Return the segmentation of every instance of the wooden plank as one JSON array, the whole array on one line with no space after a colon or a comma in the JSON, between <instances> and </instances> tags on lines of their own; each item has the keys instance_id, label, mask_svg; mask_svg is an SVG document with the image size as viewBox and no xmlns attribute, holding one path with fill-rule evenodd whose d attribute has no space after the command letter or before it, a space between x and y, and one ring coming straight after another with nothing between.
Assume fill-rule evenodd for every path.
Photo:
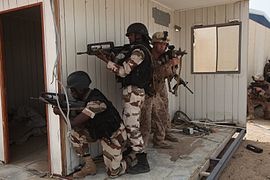
<instances>
[{"instance_id":1,"label":"wooden plank","mask_svg":"<svg viewBox=\"0 0 270 180\"><path fill-rule=\"evenodd\" d=\"M81 52L85 51L87 47L86 36L86 15L85 0L76 0L76 3L74 3L74 13L75 39L76 42L75 47L75 53L77 52ZM76 58L77 70L83 71L87 72L88 67L87 66L87 55L77 55Z\"/></svg>"},{"instance_id":2,"label":"wooden plank","mask_svg":"<svg viewBox=\"0 0 270 180\"><path fill-rule=\"evenodd\" d=\"M195 119L201 119L203 115L202 116L203 99L202 101L203 95L203 75L194 75L194 80L195 78L194 85L194 98L195 102L194 103ZM203 9L196 9L195 12L195 24L202 24L203 22Z\"/></svg>"},{"instance_id":3,"label":"wooden plank","mask_svg":"<svg viewBox=\"0 0 270 180\"><path fill-rule=\"evenodd\" d=\"M211 120L215 120L215 86L215 74L211 74L207 75L207 104L206 109L207 113L206 117ZM207 12L208 20L208 25L211 25L215 23L215 7L211 7L209 8L208 9L208 14Z\"/></svg>"},{"instance_id":4,"label":"wooden plank","mask_svg":"<svg viewBox=\"0 0 270 180\"><path fill-rule=\"evenodd\" d=\"M225 83L225 78L224 74L216 74L215 77L215 115L215 120L224 120L225 101L225 88L224 81ZM215 11L215 22L216 24L225 23L225 5L219 5L221 6L216 6Z\"/></svg>"}]
</instances>

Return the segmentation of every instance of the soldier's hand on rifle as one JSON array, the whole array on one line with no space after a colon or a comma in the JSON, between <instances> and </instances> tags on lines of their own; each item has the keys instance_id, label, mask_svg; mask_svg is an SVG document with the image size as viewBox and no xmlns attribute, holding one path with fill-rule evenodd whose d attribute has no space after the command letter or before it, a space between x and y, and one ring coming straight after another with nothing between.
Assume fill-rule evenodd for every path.
<instances>
[{"instance_id":1,"label":"soldier's hand on rifle","mask_svg":"<svg viewBox=\"0 0 270 180\"><path fill-rule=\"evenodd\" d=\"M54 107L53 110L53 112L57 115L61 115L61 113L58 107Z\"/></svg>"},{"instance_id":2,"label":"soldier's hand on rifle","mask_svg":"<svg viewBox=\"0 0 270 180\"><path fill-rule=\"evenodd\" d=\"M180 64L180 59L176 58L173 58L168 62L173 66Z\"/></svg>"},{"instance_id":3,"label":"soldier's hand on rifle","mask_svg":"<svg viewBox=\"0 0 270 180\"><path fill-rule=\"evenodd\" d=\"M95 55L100 59L106 62L111 61L113 61L114 58L112 54L105 53L104 51L100 50L99 49Z\"/></svg>"}]
</instances>

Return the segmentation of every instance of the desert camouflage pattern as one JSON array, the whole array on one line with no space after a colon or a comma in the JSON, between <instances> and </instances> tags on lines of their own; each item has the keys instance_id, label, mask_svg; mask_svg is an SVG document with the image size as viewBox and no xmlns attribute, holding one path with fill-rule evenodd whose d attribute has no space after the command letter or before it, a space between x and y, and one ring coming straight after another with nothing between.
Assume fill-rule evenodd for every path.
<instances>
[{"instance_id":1,"label":"desert camouflage pattern","mask_svg":"<svg viewBox=\"0 0 270 180\"><path fill-rule=\"evenodd\" d=\"M142 105L144 102L145 97L145 93L144 89L139 88L135 86L129 86L123 88L123 120L126 127L127 135L128 138L130 142L130 146L133 148L131 149L137 153L145 152L144 151L144 143L140 129L140 118Z\"/></svg>"},{"instance_id":2,"label":"desert camouflage pattern","mask_svg":"<svg viewBox=\"0 0 270 180\"><path fill-rule=\"evenodd\" d=\"M107 170L107 174L111 177L115 177L121 174L125 173L127 167L126 163L122 157L123 146L124 148L126 143L127 138L127 134L125 128L122 122L120 128L115 132L113 134L110 139L104 138L100 140L102 145L104 162ZM76 153L81 157L89 155L89 147L90 143L95 141L90 137L88 130L84 128L80 128L76 127L70 133L70 141L73 146ZM87 103L87 104L82 113L90 117L89 120L95 116L95 114L100 113L106 110L106 103L99 101L91 101Z\"/></svg>"},{"instance_id":3,"label":"desert camouflage pattern","mask_svg":"<svg viewBox=\"0 0 270 180\"><path fill-rule=\"evenodd\" d=\"M127 135L125 127L121 122L120 128L112 135L110 139L105 139L105 138L101 140L101 146L102 144L104 162L106 166L107 172L107 174L111 177L116 177L122 174L124 174L127 168L127 164L122 155L123 149L125 147L127 140Z\"/></svg>"},{"instance_id":4,"label":"desert camouflage pattern","mask_svg":"<svg viewBox=\"0 0 270 180\"><path fill-rule=\"evenodd\" d=\"M165 84L165 78L170 75L171 71L171 66L167 66L161 65L161 63L157 60L155 60L154 69L154 85L156 93L154 96L150 97L146 95L145 102L142 109L142 114L140 119L141 123L141 130L146 146L148 144L151 131L154 133L153 136L153 141L158 142L164 141L167 130L170 128L170 117L168 111L168 97L167 88Z\"/></svg>"},{"instance_id":5,"label":"desert camouflage pattern","mask_svg":"<svg viewBox=\"0 0 270 180\"><path fill-rule=\"evenodd\" d=\"M88 155L89 155L89 146L91 142L95 142L94 141L89 135L89 133L87 129L79 128L74 128L70 133L70 141L74 149L78 156L82 157Z\"/></svg>"},{"instance_id":6,"label":"desert camouflage pattern","mask_svg":"<svg viewBox=\"0 0 270 180\"><path fill-rule=\"evenodd\" d=\"M270 119L270 83L262 79L258 80L253 78L254 82L251 83L248 88L247 95L248 93L247 99L248 111L248 115L247 119L253 119L255 118L254 109L255 106L260 105L263 107L264 115L264 119Z\"/></svg>"},{"instance_id":7,"label":"desert camouflage pattern","mask_svg":"<svg viewBox=\"0 0 270 180\"><path fill-rule=\"evenodd\" d=\"M84 156L88 154L89 154L89 143L93 142L93 140L89 135L89 134L88 130L82 127L81 128L77 127L70 131L70 141L73 146L76 153L80 156ZM92 118L94 118L95 114L100 113L106 110L106 108L107 108L105 103L100 101L89 101L86 106L83 110L83 111L81 112L90 117L89 119ZM89 92L86 97L89 95L90 91Z\"/></svg>"},{"instance_id":8,"label":"desert camouflage pattern","mask_svg":"<svg viewBox=\"0 0 270 180\"><path fill-rule=\"evenodd\" d=\"M126 162L125 161L122 156L123 148L125 147L127 139L127 134L125 128L125 126L121 122L120 128L112 135L110 139L108 139L104 138L100 140L102 145L104 162L106 167L107 173L110 177L115 177L125 173L127 166ZM72 130L70 134L71 138L70 139L76 153L81 157L89 155L89 143L94 142L89 135L88 130L84 129L75 129L77 130Z\"/></svg>"},{"instance_id":9,"label":"desert camouflage pattern","mask_svg":"<svg viewBox=\"0 0 270 180\"><path fill-rule=\"evenodd\" d=\"M133 69L143 62L145 56L144 52L140 49L134 49L131 54L130 58L129 58L125 61L124 61L122 66L115 63L111 61L109 61L107 65L107 69L108 69L113 72L117 75L121 77L125 77L129 74L130 74Z\"/></svg>"}]
</instances>

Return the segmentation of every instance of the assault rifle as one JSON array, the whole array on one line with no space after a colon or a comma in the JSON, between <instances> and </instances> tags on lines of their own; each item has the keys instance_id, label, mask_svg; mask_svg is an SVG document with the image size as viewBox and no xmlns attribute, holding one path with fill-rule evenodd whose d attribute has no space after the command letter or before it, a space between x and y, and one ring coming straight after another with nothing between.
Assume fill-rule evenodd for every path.
<instances>
[{"instance_id":1,"label":"assault rifle","mask_svg":"<svg viewBox=\"0 0 270 180\"><path fill-rule=\"evenodd\" d=\"M118 63L118 61L124 59L131 47L129 44L126 44L122 46L114 46L114 42L108 41L106 42L101 42L97 43L87 44L87 51L85 52L77 52L77 55L87 54L89 55L93 55L102 54L108 57L114 61L116 63ZM104 59L101 59L107 63L108 61Z\"/></svg>"},{"instance_id":2,"label":"assault rifle","mask_svg":"<svg viewBox=\"0 0 270 180\"><path fill-rule=\"evenodd\" d=\"M67 102L64 94L54 93L46 92L42 92L39 97L40 98L34 98L32 97L29 99L38 100L47 104L49 104L53 106L54 107L58 107L57 101L57 97L60 105L60 106L64 111L67 110L68 105L69 105L69 109L72 111L81 111L83 110L85 106L85 102L81 101L71 100L69 100L69 104L67 104Z\"/></svg>"},{"instance_id":3,"label":"assault rifle","mask_svg":"<svg viewBox=\"0 0 270 180\"><path fill-rule=\"evenodd\" d=\"M170 60L174 58L178 58L180 59L179 70L178 75L176 71L178 67L178 65L174 66L172 66L172 75L168 77L167 76L169 91L170 92L176 96L177 96L177 93L179 85L181 85L181 84L186 88L193 94L192 90L187 86L188 82L185 82L180 76L182 65L182 57L188 53L184 50L183 52L180 47L178 50L175 50L175 46L174 45L170 45L169 47L168 45L168 50L162 55L160 59L161 59L161 63L164 64L168 62ZM172 89L171 85L172 79L174 79L176 80L176 84L175 84Z\"/></svg>"}]
</instances>

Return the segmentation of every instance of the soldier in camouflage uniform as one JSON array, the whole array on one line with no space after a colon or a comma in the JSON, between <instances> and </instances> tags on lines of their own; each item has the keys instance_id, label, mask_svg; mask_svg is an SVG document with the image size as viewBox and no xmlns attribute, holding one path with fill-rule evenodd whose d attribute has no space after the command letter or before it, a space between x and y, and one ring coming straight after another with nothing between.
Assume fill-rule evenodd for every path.
<instances>
[{"instance_id":1,"label":"soldier in camouflage uniform","mask_svg":"<svg viewBox=\"0 0 270 180\"><path fill-rule=\"evenodd\" d=\"M247 101L248 107L248 115L247 119L254 119L255 117L254 112L254 108L256 105L260 105L263 107L264 115L264 119L270 119L270 83L266 82L263 77L258 75L254 77L252 77L253 79L253 83L252 81L248 88L248 97Z\"/></svg>"},{"instance_id":2,"label":"soldier in camouflage uniform","mask_svg":"<svg viewBox=\"0 0 270 180\"><path fill-rule=\"evenodd\" d=\"M123 118L127 131L128 139L130 142L132 150L136 154L137 162L135 166L129 168L127 172L131 174L135 174L149 172L150 170L149 164L147 160L147 155L144 148L144 142L140 130L140 123L139 118L141 114L141 109L144 102L145 97L145 93L150 93L151 85L152 74L151 69L151 65L150 38L148 34L148 31L144 24L140 23L132 23L127 29L126 37L128 37L131 47L129 53L125 58L122 64L117 64L110 60L107 65L107 68L113 72L121 78L123 89ZM108 62L107 57L100 55L96 55L100 58Z\"/></svg>"},{"instance_id":3,"label":"soldier in camouflage uniform","mask_svg":"<svg viewBox=\"0 0 270 180\"><path fill-rule=\"evenodd\" d=\"M125 127L119 114L110 101L97 89L90 89L89 86L91 81L87 73L80 71L76 71L68 76L67 80L67 84L71 91L71 95L77 100L84 101L86 105L82 112L75 116L71 121L72 129L70 133L70 139L76 153L81 157L83 157L85 164L82 169L73 175L74 178L81 178L90 175L96 174L96 167L89 153L89 144L94 141L100 140L102 146L104 162L107 170L107 174L111 177L116 177L126 172L127 166L126 162L122 156L122 151L125 146L127 138ZM59 109L55 107L54 110L55 114L60 114Z\"/></svg>"},{"instance_id":4,"label":"soldier in camouflage uniform","mask_svg":"<svg viewBox=\"0 0 270 180\"><path fill-rule=\"evenodd\" d=\"M263 76L264 76L264 80L270 83L270 60L268 60L264 67L264 71Z\"/></svg>"},{"instance_id":5,"label":"soldier in camouflage uniform","mask_svg":"<svg viewBox=\"0 0 270 180\"><path fill-rule=\"evenodd\" d=\"M170 125L170 118L168 110L168 99L167 88L165 84L165 78L171 76L173 72L172 71L172 67L179 63L179 59L174 59L170 60L164 64L164 62L161 62L160 56L165 52L168 45L169 40L168 36L168 32L164 31L165 32L157 32L153 35L152 40L153 47L152 51L153 65L154 71L153 75L154 79L154 85L156 94L153 96L146 96L144 105L142 111L141 122L142 124L141 129L145 143L148 144L151 128L153 132L153 143L154 147L159 148L171 148L172 146L168 144L165 140L169 140L175 142L179 140L173 136L169 131Z\"/></svg>"}]
</instances>

